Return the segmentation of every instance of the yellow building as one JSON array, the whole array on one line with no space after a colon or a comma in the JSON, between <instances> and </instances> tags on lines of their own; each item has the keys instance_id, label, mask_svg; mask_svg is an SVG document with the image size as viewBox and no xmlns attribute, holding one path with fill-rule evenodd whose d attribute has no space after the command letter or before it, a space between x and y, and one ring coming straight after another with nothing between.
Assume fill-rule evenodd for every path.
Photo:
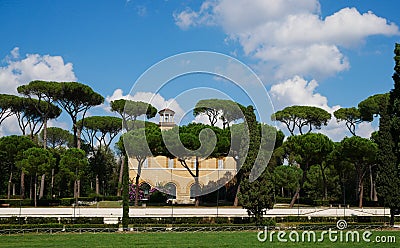
<instances>
[{"instance_id":1,"label":"yellow building","mask_svg":"<svg viewBox=\"0 0 400 248\"><path fill-rule=\"evenodd\" d=\"M140 179L140 184L147 183L152 187L156 187L161 189L168 188L172 195L176 195L176 203L184 204L191 203L194 196L194 191L195 179L186 168L182 166L178 159L171 159L164 156L158 156L156 157L148 157L142 165ZM203 194L210 193L231 180L236 173L236 163L232 157L224 157L226 158L217 159L213 158L199 161L199 178L198 176L200 187L205 190L201 193ZM130 178L133 179L137 176L138 162L135 158L129 160L130 174ZM195 159L186 162L193 172L195 169Z\"/></svg>"},{"instance_id":2,"label":"yellow building","mask_svg":"<svg viewBox=\"0 0 400 248\"><path fill-rule=\"evenodd\" d=\"M161 189L168 189L167 191L176 198L173 202L184 204L193 202L195 180L187 168L183 167L178 159L171 159L164 156L159 156L155 157L148 157L142 165L140 179L140 184L147 183L151 186ZM233 178L236 173L236 165L235 160L231 157L224 157L226 158L198 159L199 169L199 173L198 180L203 192L200 194L206 194L214 191L225 184ZM172 128L176 125L174 121L174 116L175 112L169 109L164 109L159 111L160 117L159 127L163 130L167 130ZM138 161L134 158L129 158L130 178L133 179L136 177L138 169ZM195 171L195 158L186 162L190 170Z\"/></svg>"}]
</instances>

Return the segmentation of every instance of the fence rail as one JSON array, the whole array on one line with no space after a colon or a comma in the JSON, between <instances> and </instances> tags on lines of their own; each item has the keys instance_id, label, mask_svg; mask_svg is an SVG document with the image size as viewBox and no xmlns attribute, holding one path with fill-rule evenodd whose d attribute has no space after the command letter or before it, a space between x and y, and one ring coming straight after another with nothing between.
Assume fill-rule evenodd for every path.
<instances>
[{"instance_id":1,"label":"fence rail","mask_svg":"<svg viewBox=\"0 0 400 248\"><path fill-rule=\"evenodd\" d=\"M336 225L306 225L304 226L287 226L283 227L275 226L267 226L269 227L261 226L206 226L186 227L182 226L160 227L131 227L126 230L122 230L121 228L41 228L19 229L6 229L0 230L0 236L11 235L40 234L54 234L73 233L77 234L88 233L112 233L124 231L130 233L134 232L139 233L175 232L229 232L258 231L267 229L270 230L279 230L316 231L320 231L332 229L332 230L337 229ZM375 225L349 225L346 230L382 230L389 229L389 226Z\"/></svg>"}]
</instances>

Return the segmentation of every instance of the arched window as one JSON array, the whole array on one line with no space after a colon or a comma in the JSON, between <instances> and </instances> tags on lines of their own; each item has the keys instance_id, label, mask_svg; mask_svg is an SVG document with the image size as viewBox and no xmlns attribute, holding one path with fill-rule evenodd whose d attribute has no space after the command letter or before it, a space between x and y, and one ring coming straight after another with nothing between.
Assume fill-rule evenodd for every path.
<instances>
[{"instance_id":1,"label":"arched window","mask_svg":"<svg viewBox=\"0 0 400 248\"><path fill-rule=\"evenodd\" d=\"M167 193L169 199L176 199L176 185L174 183L170 182L166 184L165 183L164 189L165 187L165 193Z\"/></svg>"}]
</instances>

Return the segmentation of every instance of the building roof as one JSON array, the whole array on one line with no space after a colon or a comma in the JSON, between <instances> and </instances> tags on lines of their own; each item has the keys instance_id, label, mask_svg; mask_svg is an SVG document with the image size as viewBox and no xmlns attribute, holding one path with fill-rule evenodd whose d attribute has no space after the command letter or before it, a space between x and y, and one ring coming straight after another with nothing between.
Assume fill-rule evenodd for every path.
<instances>
[{"instance_id":1,"label":"building roof","mask_svg":"<svg viewBox=\"0 0 400 248\"><path fill-rule=\"evenodd\" d=\"M163 109L158 112L160 115L163 114L167 113L168 114L172 114L172 115L176 113L172 110L167 108L165 108Z\"/></svg>"}]
</instances>

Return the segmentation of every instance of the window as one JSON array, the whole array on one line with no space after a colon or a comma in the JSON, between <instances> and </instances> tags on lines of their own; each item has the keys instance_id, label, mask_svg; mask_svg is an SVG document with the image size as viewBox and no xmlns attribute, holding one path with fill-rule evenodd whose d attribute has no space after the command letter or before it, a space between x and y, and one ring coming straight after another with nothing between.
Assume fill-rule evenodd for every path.
<instances>
[{"instance_id":1,"label":"window","mask_svg":"<svg viewBox=\"0 0 400 248\"><path fill-rule=\"evenodd\" d=\"M170 159L169 157L168 162L168 168L172 169L173 167L174 169L174 159Z\"/></svg>"},{"instance_id":2,"label":"window","mask_svg":"<svg viewBox=\"0 0 400 248\"><path fill-rule=\"evenodd\" d=\"M218 169L224 169L224 163L223 159L219 159L218 162Z\"/></svg>"},{"instance_id":3,"label":"window","mask_svg":"<svg viewBox=\"0 0 400 248\"><path fill-rule=\"evenodd\" d=\"M149 166L148 160L147 157L143 163L143 168L148 168Z\"/></svg>"}]
</instances>

